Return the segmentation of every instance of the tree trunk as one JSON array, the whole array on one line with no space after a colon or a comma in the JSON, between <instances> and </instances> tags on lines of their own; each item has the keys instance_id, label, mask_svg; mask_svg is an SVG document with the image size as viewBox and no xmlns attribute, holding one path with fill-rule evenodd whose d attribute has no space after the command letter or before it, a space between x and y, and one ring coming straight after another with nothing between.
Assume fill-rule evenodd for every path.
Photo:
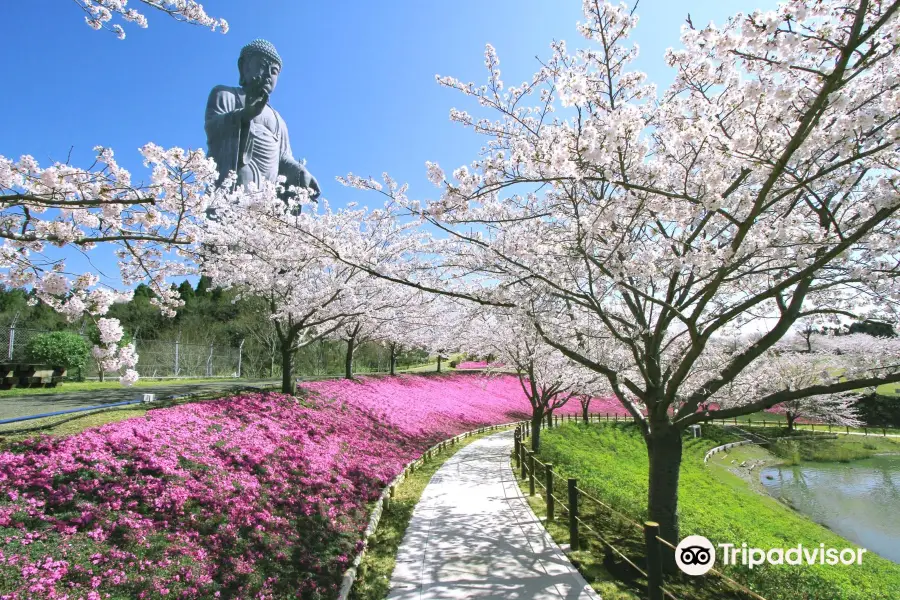
<instances>
[{"instance_id":1,"label":"tree trunk","mask_svg":"<svg viewBox=\"0 0 900 600\"><path fill-rule=\"evenodd\" d=\"M345 358L345 379L353 379L353 357L355 346L355 336L350 336L347 341L347 350Z\"/></svg>"},{"instance_id":2,"label":"tree trunk","mask_svg":"<svg viewBox=\"0 0 900 600\"><path fill-rule=\"evenodd\" d=\"M276 344L273 340L272 345L270 352L270 378L274 378L275 366L274 368L275 363L276 349Z\"/></svg>"},{"instance_id":3,"label":"tree trunk","mask_svg":"<svg viewBox=\"0 0 900 600\"><path fill-rule=\"evenodd\" d=\"M293 352L290 348L291 344L283 344L281 352L282 354L282 393L288 394L292 394L296 393L292 375L292 366Z\"/></svg>"},{"instance_id":4,"label":"tree trunk","mask_svg":"<svg viewBox=\"0 0 900 600\"><path fill-rule=\"evenodd\" d=\"M787 428L788 432L794 432L794 427L795 421L797 417L788 411L785 415L787 420Z\"/></svg>"},{"instance_id":5,"label":"tree trunk","mask_svg":"<svg viewBox=\"0 0 900 600\"><path fill-rule=\"evenodd\" d=\"M441 371L441 364L442 358L440 354L438 354L437 359L437 372L440 373Z\"/></svg>"},{"instance_id":6,"label":"tree trunk","mask_svg":"<svg viewBox=\"0 0 900 600\"><path fill-rule=\"evenodd\" d=\"M390 374L391 376L395 375L396 355L396 345L391 343L390 348Z\"/></svg>"},{"instance_id":7,"label":"tree trunk","mask_svg":"<svg viewBox=\"0 0 900 600\"><path fill-rule=\"evenodd\" d=\"M658 523L660 527L660 536L676 546L679 542L678 503L678 490L682 448L681 430L664 421L660 423L651 423L651 434L644 438L647 444L649 460L649 488L648 507L649 519ZM666 572L674 573L676 568L673 551L663 545L663 567Z\"/></svg>"},{"instance_id":8,"label":"tree trunk","mask_svg":"<svg viewBox=\"0 0 900 600\"><path fill-rule=\"evenodd\" d=\"M589 418L589 403L585 403L583 404L582 405L582 416L583 422L588 422Z\"/></svg>"},{"instance_id":9,"label":"tree trunk","mask_svg":"<svg viewBox=\"0 0 900 600\"><path fill-rule=\"evenodd\" d=\"M531 450L535 452L539 450L540 443L541 423L542 418L539 411L535 411L532 416L531 423Z\"/></svg>"},{"instance_id":10,"label":"tree trunk","mask_svg":"<svg viewBox=\"0 0 900 600\"><path fill-rule=\"evenodd\" d=\"M548 411L546 415L546 427L549 429L553 428L553 418L552 411Z\"/></svg>"}]
</instances>

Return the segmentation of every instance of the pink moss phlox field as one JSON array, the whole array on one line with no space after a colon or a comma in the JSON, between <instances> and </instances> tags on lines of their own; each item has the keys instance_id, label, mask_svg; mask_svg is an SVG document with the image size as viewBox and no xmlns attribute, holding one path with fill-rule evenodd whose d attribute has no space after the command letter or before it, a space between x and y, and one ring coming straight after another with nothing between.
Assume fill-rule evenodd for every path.
<instances>
[{"instance_id":1,"label":"pink moss phlox field","mask_svg":"<svg viewBox=\"0 0 900 600\"><path fill-rule=\"evenodd\" d=\"M317 398L304 406L291 396L253 394L221 400L150 411L146 416L103 426L65 439L37 438L0 454L0 514L2 598L250 598L334 596L337 580L356 548L366 521L366 507L411 457L420 453L425 444L374 421L366 411Z\"/></svg>"},{"instance_id":2,"label":"pink moss phlox field","mask_svg":"<svg viewBox=\"0 0 900 600\"><path fill-rule=\"evenodd\" d=\"M457 374L323 381L304 385L305 400L279 394L252 394L149 411L145 416L109 424L66 438L39 437L13 445L0 454L0 599L53 598L322 598L335 597L341 574L358 551L368 518L368 506L405 465L438 440L484 425L504 423L527 417L531 410L516 377ZM559 412L577 413L581 407L574 400ZM604 412L607 401L598 401L591 411Z\"/></svg>"},{"instance_id":3,"label":"pink moss phlox field","mask_svg":"<svg viewBox=\"0 0 900 600\"><path fill-rule=\"evenodd\" d=\"M436 441L485 425L505 423L529 418L532 410L517 378L512 375L451 374L426 376L404 376L385 378L361 378L353 382L342 380L328 380L303 384L304 388L370 411L378 421L391 424L407 434ZM591 413L628 414L623 406L613 398L591 400ZM557 410L556 414L581 414L581 405L573 399Z\"/></svg>"}]
</instances>

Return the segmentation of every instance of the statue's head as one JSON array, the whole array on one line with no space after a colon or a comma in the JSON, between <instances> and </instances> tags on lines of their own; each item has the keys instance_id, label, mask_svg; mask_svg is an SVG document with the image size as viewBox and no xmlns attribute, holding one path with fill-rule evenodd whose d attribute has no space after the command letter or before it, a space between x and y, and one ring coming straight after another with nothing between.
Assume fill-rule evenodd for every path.
<instances>
[{"instance_id":1,"label":"statue's head","mask_svg":"<svg viewBox=\"0 0 900 600\"><path fill-rule=\"evenodd\" d=\"M282 66L281 57L271 43L262 39L256 39L243 47L238 60L238 65L240 77L239 82L240 86L249 92L256 95L263 91L270 95L274 89Z\"/></svg>"}]
</instances>

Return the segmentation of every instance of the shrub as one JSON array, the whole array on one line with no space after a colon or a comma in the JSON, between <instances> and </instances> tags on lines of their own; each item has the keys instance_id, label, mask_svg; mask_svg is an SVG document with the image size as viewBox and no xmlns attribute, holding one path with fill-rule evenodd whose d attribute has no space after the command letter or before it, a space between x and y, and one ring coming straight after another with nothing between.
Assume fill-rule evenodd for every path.
<instances>
[{"instance_id":1,"label":"shrub","mask_svg":"<svg viewBox=\"0 0 900 600\"><path fill-rule=\"evenodd\" d=\"M67 376L72 379L82 380L84 376L84 367L90 355L87 342L77 333L62 331L40 334L29 340L25 348L27 360L56 367L65 367L68 371Z\"/></svg>"},{"instance_id":2,"label":"shrub","mask_svg":"<svg viewBox=\"0 0 900 600\"><path fill-rule=\"evenodd\" d=\"M459 363L458 361L454 360L449 363L450 368L456 368Z\"/></svg>"}]
</instances>

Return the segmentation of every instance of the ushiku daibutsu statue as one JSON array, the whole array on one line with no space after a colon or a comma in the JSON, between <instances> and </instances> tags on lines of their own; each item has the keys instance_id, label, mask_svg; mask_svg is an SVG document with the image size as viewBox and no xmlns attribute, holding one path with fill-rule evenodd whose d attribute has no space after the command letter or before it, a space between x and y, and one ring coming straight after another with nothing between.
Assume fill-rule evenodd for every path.
<instances>
[{"instance_id":1,"label":"ushiku daibutsu statue","mask_svg":"<svg viewBox=\"0 0 900 600\"><path fill-rule=\"evenodd\" d=\"M239 87L217 85L210 93L205 114L205 130L207 135L208 155L216 161L218 175L217 183L221 184L230 171L236 171L238 185L255 184L259 187L264 181L276 182L279 175L286 176L285 187L296 186L310 189L312 199L321 193L318 183L308 170L293 157L286 124L281 115L268 104L269 98L275 87L282 67L282 60L273 45L266 40L256 39L242 48L238 61Z\"/></svg>"}]
</instances>

